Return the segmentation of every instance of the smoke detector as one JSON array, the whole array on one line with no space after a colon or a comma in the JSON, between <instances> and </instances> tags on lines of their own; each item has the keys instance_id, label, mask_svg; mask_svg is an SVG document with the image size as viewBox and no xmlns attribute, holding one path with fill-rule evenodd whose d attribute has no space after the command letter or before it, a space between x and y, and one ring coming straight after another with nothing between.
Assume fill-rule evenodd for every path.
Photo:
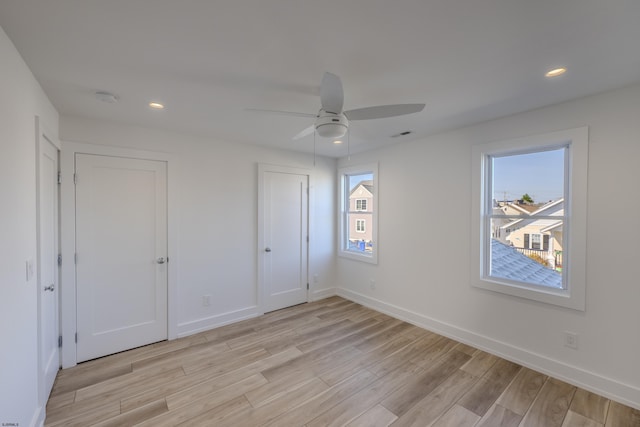
<instances>
[{"instance_id":1,"label":"smoke detector","mask_svg":"<svg viewBox=\"0 0 640 427\"><path fill-rule=\"evenodd\" d=\"M95 93L95 97L100 101L107 103L114 104L112 103L117 103L119 99L118 98L117 96L111 93L102 91L100 91Z\"/></svg>"}]
</instances>

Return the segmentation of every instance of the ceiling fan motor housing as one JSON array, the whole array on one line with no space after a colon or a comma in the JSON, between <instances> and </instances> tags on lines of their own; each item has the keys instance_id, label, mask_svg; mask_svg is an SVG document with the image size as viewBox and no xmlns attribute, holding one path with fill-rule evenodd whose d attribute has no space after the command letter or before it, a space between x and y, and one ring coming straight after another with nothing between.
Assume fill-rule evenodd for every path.
<instances>
[{"instance_id":1,"label":"ceiling fan motor housing","mask_svg":"<svg viewBox=\"0 0 640 427\"><path fill-rule=\"evenodd\" d=\"M319 136L327 138L338 138L343 136L346 134L348 127L348 120L344 114L337 114L325 112L322 112L317 119L315 125L316 130Z\"/></svg>"}]
</instances>

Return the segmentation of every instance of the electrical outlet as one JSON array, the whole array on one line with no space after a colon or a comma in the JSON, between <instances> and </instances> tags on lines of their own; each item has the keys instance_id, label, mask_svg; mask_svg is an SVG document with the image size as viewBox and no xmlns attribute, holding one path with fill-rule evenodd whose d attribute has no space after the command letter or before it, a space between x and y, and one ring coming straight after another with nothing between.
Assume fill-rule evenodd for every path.
<instances>
[{"instance_id":1,"label":"electrical outlet","mask_svg":"<svg viewBox=\"0 0 640 427\"><path fill-rule=\"evenodd\" d=\"M573 349L577 349L578 347L578 335L575 333L567 331L565 331L564 334L564 344L565 346Z\"/></svg>"},{"instance_id":2,"label":"electrical outlet","mask_svg":"<svg viewBox=\"0 0 640 427\"><path fill-rule=\"evenodd\" d=\"M202 300L202 305L206 307L206 306L210 306L210 295L203 295Z\"/></svg>"},{"instance_id":3,"label":"electrical outlet","mask_svg":"<svg viewBox=\"0 0 640 427\"><path fill-rule=\"evenodd\" d=\"M370 279L370 288L372 289L376 289L376 281L374 279Z\"/></svg>"}]
</instances>

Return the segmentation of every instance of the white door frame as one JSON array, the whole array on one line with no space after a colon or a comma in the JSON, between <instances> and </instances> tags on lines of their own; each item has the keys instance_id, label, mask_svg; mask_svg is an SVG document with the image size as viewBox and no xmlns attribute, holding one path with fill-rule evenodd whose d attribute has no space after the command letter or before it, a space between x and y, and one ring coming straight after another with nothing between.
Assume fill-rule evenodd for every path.
<instances>
[{"instance_id":1,"label":"white door frame","mask_svg":"<svg viewBox=\"0 0 640 427\"><path fill-rule=\"evenodd\" d=\"M75 337L77 320L76 315L76 289L75 266L74 262L76 233L75 228L75 191L74 184L75 160L76 154L88 154L162 161L167 162L167 210L168 280L167 308L168 340L178 338L177 317L177 275L178 255L176 250L177 246L177 205L174 199L178 193L176 176L173 170L175 163L172 155L168 153L131 149L113 146L109 146L63 141L60 159L60 163L62 182L60 192L61 204L61 250L62 256L60 304L61 310L61 333L63 337L62 358L62 367L67 368L77 365Z\"/></svg>"},{"instance_id":2,"label":"white door frame","mask_svg":"<svg viewBox=\"0 0 640 427\"><path fill-rule=\"evenodd\" d=\"M265 300L264 267L264 250L266 246L265 241L265 233L263 220L264 216L264 176L265 172L285 173L303 175L307 177L307 187L309 192L312 187L310 171L306 169L284 166L265 164L258 164L258 208L257 217L258 221L257 258L258 271L257 272L257 305L261 313L264 314L266 309ZM311 209L310 194L308 194L307 201L308 199L307 219L308 235L310 235L310 213ZM307 242L307 257L306 261L307 267L306 269L307 275L306 279L309 284L309 263L309 242ZM310 290L307 288L307 302L310 302Z\"/></svg>"},{"instance_id":3,"label":"white door frame","mask_svg":"<svg viewBox=\"0 0 640 427\"><path fill-rule=\"evenodd\" d=\"M41 190L40 186L41 162L41 147L43 143L49 143L58 150L58 168L60 168L60 159L61 145L54 133L50 132L48 128L44 126L39 116L35 116L36 144L36 219L37 264L36 265L37 300L38 350L38 367L37 371L38 381L38 402L40 409L40 416L44 416L44 410L49 396L45 388L45 379L42 371L43 367L42 352L41 346L42 342L41 334L44 332L40 329L41 321L41 306L42 288L51 284L42 282L41 238L40 217L41 213L40 198ZM56 226L58 252L60 249L60 191L58 191L58 220ZM58 269L56 282L53 285L57 287L58 303L58 320L60 323L60 303L59 299L60 293L60 269ZM60 365L60 351L58 348L58 368ZM58 330L60 334L60 324L58 324ZM50 254L54 256L57 254Z\"/></svg>"}]
</instances>

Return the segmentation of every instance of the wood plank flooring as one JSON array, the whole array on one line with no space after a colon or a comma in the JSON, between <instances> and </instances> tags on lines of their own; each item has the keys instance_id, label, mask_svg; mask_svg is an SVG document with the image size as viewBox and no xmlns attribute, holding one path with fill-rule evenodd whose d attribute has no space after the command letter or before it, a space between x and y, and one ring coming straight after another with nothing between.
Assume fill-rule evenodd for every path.
<instances>
[{"instance_id":1,"label":"wood plank flooring","mask_svg":"<svg viewBox=\"0 0 640 427\"><path fill-rule=\"evenodd\" d=\"M563 427L592 426L613 427L640 426L640 412L513 363L337 297L286 309L177 340L158 343L84 363L59 372L47 408L46 426L305 426L309 427L330 426L524 426Z\"/></svg>"}]
</instances>

